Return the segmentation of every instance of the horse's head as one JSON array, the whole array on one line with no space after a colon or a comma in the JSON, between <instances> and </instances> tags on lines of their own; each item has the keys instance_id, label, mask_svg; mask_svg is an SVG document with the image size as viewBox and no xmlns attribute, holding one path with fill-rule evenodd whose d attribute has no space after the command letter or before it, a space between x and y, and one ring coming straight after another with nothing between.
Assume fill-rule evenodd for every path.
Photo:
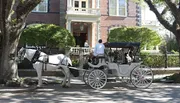
<instances>
[{"instance_id":1,"label":"horse's head","mask_svg":"<svg viewBox=\"0 0 180 103\"><path fill-rule=\"evenodd\" d=\"M26 50L23 46L18 52L18 58L19 62L22 62L23 61L25 57Z\"/></svg>"}]
</instances>

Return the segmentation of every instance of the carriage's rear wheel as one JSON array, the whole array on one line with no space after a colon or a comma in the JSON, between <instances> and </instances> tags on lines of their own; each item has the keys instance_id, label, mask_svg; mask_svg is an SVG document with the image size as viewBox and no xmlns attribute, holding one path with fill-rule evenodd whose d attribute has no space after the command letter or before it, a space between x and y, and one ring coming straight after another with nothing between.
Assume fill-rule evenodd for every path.
<instances>
[{"instance_id":1,"label":"carriage's rear wheel","mask_svg":"<svg viewBox=\"0 0 180 103\"><path fill-rule=\"evenodd\" d=\"M137 66L131 71L130 78L133 85L138 88L145 88L149 87L152 83L154 78L153 73L150 67L144 65L140 65L138 66Z\"/></svg>"},{"instance_id":2,"label":"carriage's rear wheel","mask_svg":"<svg viewBox=\"0 0 180 103\"><path fill-rule=\"evenodd\" d=\"M104 87L106 85L107 81L107 76L104 72L104 71L98 69L94 69L96 70L91 71L89 75L88 76L88 83L92 88L96 89L100 89Z\"/></svg>"}]
</instances>

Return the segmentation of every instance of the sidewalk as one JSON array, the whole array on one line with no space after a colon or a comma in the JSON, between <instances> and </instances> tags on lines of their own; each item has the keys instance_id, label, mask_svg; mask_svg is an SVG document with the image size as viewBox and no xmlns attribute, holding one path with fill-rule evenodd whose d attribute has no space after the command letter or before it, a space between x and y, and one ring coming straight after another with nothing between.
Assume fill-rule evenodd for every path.
<instances>
[{"instance_id":1,"label":"sidewalk","mask_svg":"<svg viewBox=\"0 0 180 103\"><path fill-rule=\"evenodd\" d=\"M36 90L40 90L42 89L35 87L37 86L25 87L4 87L0 86L0 93L3 92L15 92L13 93L20 92L31 92ZM43 76L43 79L46 81L50 82L57 81L55 82L60 81L63 79L59 77L55 77ZM172 73L170 74L162 74L154 75L154 80L161 79L167 76L173 75L172 74ZM172 67L174 68L152 68L153 72L155 70L180 70L180 68ZM70 82L73 84L73 83L78 84L76 83L84 85L84 83L81 79L81 78L79 79L74 79ZM59 84L55 83L55 85L59 85L61 88L60 83ZM53 83L49 83L48 85L53 85ZM36 77L30 77L33 78L38 78ZM47 86L46 84L45 86ZM46 91L45 89L44 91Z\"/></svg>"},{"instance_id":2,"label":"sidewalk","mask_svg":"<svg viewBox=\"0 0 180 103\"><path fill-rule=\"evenodd\" d=\"M180 67L169 67L165 68L163 67L161 68L152 68L152 70L180 70Z\"/></svg>"},{"instance_id":3,"label":"sidewalk","mask_svg":"<svg viewBox=\"0 0 180 103\"><path fill-rule=\"evenodd\" d=\"M72 83L71 88L63 88L59 85L58 84L54 85L48 85L42 88L39 88L32 91L28 91L22 92L12 91L13 89L12 90L8 88L6 90L2 91L2 89L0 89L0 103L179 103L180 99L180 95L178 95L180 91L180 87L179 84L153 83L149 88L145 89L139 89L122 84L113 83L109 83L103 89L99 90L95 90L83 84L78 84L79 82L75 81L78 83Z\"/></svg>"}]
</instances>

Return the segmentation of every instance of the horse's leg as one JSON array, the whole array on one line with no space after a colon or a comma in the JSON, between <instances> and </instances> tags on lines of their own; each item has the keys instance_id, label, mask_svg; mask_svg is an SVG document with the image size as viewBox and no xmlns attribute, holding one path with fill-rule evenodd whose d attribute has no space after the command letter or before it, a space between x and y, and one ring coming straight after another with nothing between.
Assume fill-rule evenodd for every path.
<instances>
[{"instance_id":1,"label":"horse's leg","mask_svg":"<svg viewBox=\"0 0 180 103\"><path fill-rule=\"evenodd\" d=\"M68 81L67 83L67 87L70 87L70 71L68 67L65 68L66 72Z\"/></svg>"},{"instance_id":2,"label":"horse's leg","mask_svg":"<svg viewBox=\"0 0 180 103\"><path fill-rule=\"evenodd\" d=\"M64 68L61 67L61 69L63 73L65 76L63 79L62 86L63 87L65 87L66 83L66 78L67 80L66 72L65 74Z\"/></svg>"},{"instance_id":3,"label":"horse's leg","mask_svg":"<svg viewBox=\"0 0 180 103\"><path fill-rule=\"evenodd\" d=\"M42 68L35 68L37 73L38 79L38 85L36 86L41 87L42 85Z\"/></svg>"},{"instance_id":4,"label":"horse's leg","mask_svg":"<svg viewBox=\"0 0 180 103\"><path fill-rule=\"evenodd\" d=\"M68 67L66 66L62 66L62 68L64 71L65 76L64 80L65 84L66 87L70 87L70 72ZM68 80L68 84L66 86L66 80Z\"/></svg>"}]
</instances>

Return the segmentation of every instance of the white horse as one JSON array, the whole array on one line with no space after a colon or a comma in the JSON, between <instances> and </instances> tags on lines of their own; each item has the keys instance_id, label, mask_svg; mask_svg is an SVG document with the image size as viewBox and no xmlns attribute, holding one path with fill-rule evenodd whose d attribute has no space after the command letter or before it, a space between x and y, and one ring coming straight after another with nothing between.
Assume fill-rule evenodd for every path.
<instances>
[{"instance_id":1,"label":"white horse","mask_svg":"<svg viewBox=\"0 0 180 103\"><path fill-rule=\"evenodd\" d=\"M22 61L25 57L26 58L33 64L33 68L36 70L38 78L38 87L41 87L42 85L42 73L43 69L50 70L61 69L63 73L65 76L64 80L63 78L62 86L65 87L70 87L70 70L68 66L72 66L72 62L69 57L68 57L63 54L48 55L43 52L39 51L39 50L23 48L23 46L18 52L18 58L19 56ZM68 80L67 84L66 85L66 80Z\"/></svg>"}]
</instances>

